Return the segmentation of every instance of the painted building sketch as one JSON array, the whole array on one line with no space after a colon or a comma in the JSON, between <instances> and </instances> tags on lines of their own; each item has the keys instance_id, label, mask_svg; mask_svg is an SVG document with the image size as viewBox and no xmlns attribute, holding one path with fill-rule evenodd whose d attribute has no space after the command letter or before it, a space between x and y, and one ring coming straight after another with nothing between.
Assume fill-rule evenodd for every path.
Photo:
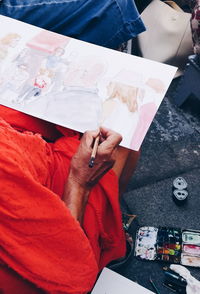
<instances>
[{"instance_id":1,"label":"painted building sketch","mask_svg":"<svg viewBox=\"0 0 200 294\"><path fill-rule=\"evenodd\" d=\"M96 129L101 125L119 132L123 138L121 145L138 151L171 81L176 71L175 67L163 64L98 46L47 31L39 28L4 16L0 16L1 25L5 29L0 31L0 103L4 105L51 122L82 132L91 129Z\"/></svg>"}]
</instances>

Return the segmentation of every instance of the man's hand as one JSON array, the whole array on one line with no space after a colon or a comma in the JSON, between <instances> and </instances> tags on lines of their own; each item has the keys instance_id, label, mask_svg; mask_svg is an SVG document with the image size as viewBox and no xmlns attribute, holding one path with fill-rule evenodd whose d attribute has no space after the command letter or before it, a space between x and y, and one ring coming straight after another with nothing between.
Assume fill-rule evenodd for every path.
<instances>
[{"instance_id":1,"label":"man's hand","mask_svg":"<svg viewBox=\"0 0 200 294\"><path fill-rule=\"evenodd\" d=\"M112 167L115 162L116 149L122 139L121 135L115 132L105 128L100 128L100 130L94 131L89 131L85 132L82 138L78 149L71 161L68 178L66 183L65 188L63 199L67 206L70 210L72 215L82 224L85 206L91 189L108 170ZM98 147L94 164L92 168L89 167L89 163L92 151L93 144L95 139L99 134L100 131L100 142Z\"/></svg>"},{"instance_id":2,"label":"man's hand","mask_svg":"<svg viewBox=\"0 0 200 294\"><path fill-rule=\"evenodd\" d=\"M84 188L88 189L92 188L105 173L112 167L115 162L116 149L122 139L121 135L115 132L105 128L100 128L100 142L97 150L96 157L94 162L94 166L91 168L88 166L92 151L92 147L95 139L99 134L99 130L95 131L89 131L85 132L81 140L81 142L77 152L72 158L69 176L77 183Z\"/></svg>"}]
</instances>

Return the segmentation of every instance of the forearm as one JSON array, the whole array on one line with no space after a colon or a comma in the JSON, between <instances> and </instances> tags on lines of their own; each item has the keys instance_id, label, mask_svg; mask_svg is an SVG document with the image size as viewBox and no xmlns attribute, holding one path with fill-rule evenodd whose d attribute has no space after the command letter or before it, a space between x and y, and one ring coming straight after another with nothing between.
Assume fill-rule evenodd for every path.
<instances>
[{"instance_id":1,"label":"forearm","mask_svg":"<svg viewBox=\"0 0 200 294\"><path fill-rule=\"evenodd\" d=\"M64 191L63 200L68 208L71 212L72 216L76 219L82 224L85 209L90 191L89 189L83 187L73 179L73 178L70 173L66 182Z\"/></svg>"},{"instance_id":2,"label":"forearm","mask_svg":"<svg viewBox=\"0 0 200 294\"><path fill-rule=\"evenodd\" d=\"M66 182L64 191L63 200L71 212L72 216L76 219L82 224L86 206L88 199L90 191L113 165L115 160L116 149L122 139L120 135L110 130L105 128L101 128L100 130L90 131L85 132L81 139L81 141L77 151L74 155L71 160L68 177ZM94 167L90 168L88 163L91 157L92 151L92 147L97 136L98 136L101 130L101 134L102 140L98 146Z\"/></svg>"}]
</instances>

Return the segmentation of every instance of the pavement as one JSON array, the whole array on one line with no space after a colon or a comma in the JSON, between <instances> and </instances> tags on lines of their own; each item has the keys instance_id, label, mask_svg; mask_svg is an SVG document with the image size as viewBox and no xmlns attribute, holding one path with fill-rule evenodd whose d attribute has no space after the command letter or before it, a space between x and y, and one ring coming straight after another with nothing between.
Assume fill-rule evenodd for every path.
<instances>
[{"instance_id":1,"label":"pavement","mask_svg":"<svg viewBox=\"0 0 200 294\"><path fill-rule=\"evenodd\" d=\"M124 193L122 201L122 211L133 214L137 216L130 227L129 231L134 240L138 228L144 225L149 226L169 226L184 229L200 230L200 100L191 96L182 107L177 107L174 102L174 96L179 82L179 78L173 81L156 115L144 141L141 150L141 156L136 170L128 186L126 193ZM132 252L130 259L123 266L119 267L116 271L128 278L155 292L149 280L151 276L161 294L174 293L163 286L164 276L163 268L166 264L155 261L146 261L138 260ZM177 176L181 176L185 178L188 184L188 190L189 194L187 203L181 206L177 206L172 198L172 182ZM194 276L200 280L200 268L189 267L189 269Z\"/></svg>"}]
</instances>

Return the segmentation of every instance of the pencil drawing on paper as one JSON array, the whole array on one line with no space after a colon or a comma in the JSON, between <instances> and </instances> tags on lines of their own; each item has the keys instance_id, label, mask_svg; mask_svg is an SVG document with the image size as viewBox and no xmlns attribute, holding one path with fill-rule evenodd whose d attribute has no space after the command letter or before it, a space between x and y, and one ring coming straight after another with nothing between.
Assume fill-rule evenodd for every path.
<instances>
[{"instance_id":1,"label":"pencil drawing on paper","mask_svg":"<svg viewBox=\"0 0 200 294\"><path fill-rule=\"evenodd\" d=\"M81 132L90 129L95 129L102 125L120 133L123 137L122 146L136 150L140 148L141 144L154 116L175 73L176 69L172 67L125 54L60 35L2 16L0 16L1 23L5 29L0 34L0 100L2 104L32 115Z\"/></svg>"}]
</instances>

